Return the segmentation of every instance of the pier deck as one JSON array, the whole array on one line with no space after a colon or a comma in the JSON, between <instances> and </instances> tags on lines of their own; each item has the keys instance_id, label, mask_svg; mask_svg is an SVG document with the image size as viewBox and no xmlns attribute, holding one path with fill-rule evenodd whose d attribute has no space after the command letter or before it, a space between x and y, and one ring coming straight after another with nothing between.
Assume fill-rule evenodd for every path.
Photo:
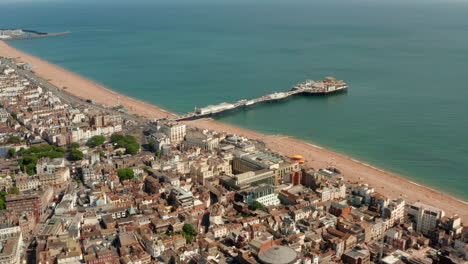
<instances>
[{"instance_id":1,"label":"pier deck","mask_svg":"<svg viewBox=\"0 0 468 264\"><path fill-rule=\"evenodd\" d=\"M63 35L71 33L71 32L66 31L68 32L62 32L46 34L35 34L24 36L16 36L8 38L2 39L5 40L9 41L14 40L32 39L40 38L43 38L57 36Z\"/></svg>"}]
</instances>

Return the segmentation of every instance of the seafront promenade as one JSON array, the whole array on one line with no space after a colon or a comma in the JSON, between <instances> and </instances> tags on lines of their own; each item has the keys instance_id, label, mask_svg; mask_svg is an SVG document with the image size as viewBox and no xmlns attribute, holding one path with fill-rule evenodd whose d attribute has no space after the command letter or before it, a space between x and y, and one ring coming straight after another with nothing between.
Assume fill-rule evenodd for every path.
<instances>
[{"instance_id":1,"label":"seafront promenade","mask_svg":"<svg viewBox=\"0 0 468 264\"><path fill-rule=\"evenodd\" d=\"M464 221L468 221L468 204L453 197L421 185L415 184L405 178L386 172L350 158L323 148L282 135L264 135L260 133L216 122L210 119L202 119L188 122L187 123L200 128L206 128L238 134L263 140L269 148L287 155L291 153L301 153L309 166L318 167L335 162L348 181L358 181L369 184L381 193L391 198L397 198L402 197L409 202L422 201L443 209L449 214L458 214ZM15 57L19 61L31 64L35 73L44 80L46 80L59 89L83 99L90 99L97 104L113 107L121 103L130 113L152 119L174 117L175 115L153 105L118 94L100 85L45 61L19 51L9 46L4 42L0 41L0 56L9 57Z\"/></svg>"}]
</instances>

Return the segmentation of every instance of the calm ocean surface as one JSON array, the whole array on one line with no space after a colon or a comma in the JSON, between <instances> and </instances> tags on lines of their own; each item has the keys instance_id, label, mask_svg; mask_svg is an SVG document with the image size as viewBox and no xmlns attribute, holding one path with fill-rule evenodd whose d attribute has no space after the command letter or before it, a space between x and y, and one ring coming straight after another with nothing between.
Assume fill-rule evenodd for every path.
<instances>
[{"instance_id":1,"label":"calm ocean surface","mask_svg":"<svg viewBox=\"0 0 468 264\"><path fill-rule=\"evenodd\" d=\"M0 4L0 28L24 28L54 32L72 30L73 34L51 38L9 42L16 48L49 61L100 83L114 90L179 113L190 111L196 107L254 97L273 92L289 90L292 85L306 79L320 79L329 75L345 80L351 85L348 93L330 97L296 97L280 103L264 105L219 117L219 121L271 134L283 133L323 146L404 176L414 181L434 188L468 201L468 18L468 3L446 1L434 2L352 1L339 0L270 2L261 0L254 4L230 0L207 3L177 0L171 3L121 4L106 5L102 4Z\"/></svg>"}]
</instances>

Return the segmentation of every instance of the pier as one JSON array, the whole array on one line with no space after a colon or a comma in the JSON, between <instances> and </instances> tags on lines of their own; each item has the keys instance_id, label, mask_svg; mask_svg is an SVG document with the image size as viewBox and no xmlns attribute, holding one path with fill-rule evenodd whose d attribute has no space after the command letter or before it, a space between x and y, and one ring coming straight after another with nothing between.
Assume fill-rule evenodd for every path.
<instances>
[{"instance_id":1,"label":"pier","mask_svg":"<svg viewBox=\"0 0 468 264\"><path fill-rule=\"evenodd\" d=\"M348 87L346 83L340 80L337 80L332 77L327 77L325 81L313 81L309 80L295 85L289 92L278 92L262 96L258 98L249 100L245 99L240 100L234 103L226 103L226 102L216 105L212 105L201 108L196 108L194 112L190 112L182 115L177 116L171 119L178 121L192 120L209 117L233 111L239 109L265 103L268 103L283 100L295 95L316 96L324 96L343 92L347 91Z\"/></svg>"},{"instance_id":2,"label":"pier","mask_svg":"<svg viewBox=\"0 0 468 264\"><path fill-rule=\"evenodd\" d=\"M67 32L50 33L42 32L34 30L22 29L0 29L0 40L15 40L30 39L41 38L50 37L68 34L72 32L66 31Z\"/></svg>"},{"instance_id":3,"label":"pier","mask_svg":"<svg viewBox=\"0 0 468 264\"><path fill-rule=\"evenodd\" d=\"M4 39L5 40L15 40L32 39L41 38L57 36L63 35L71 33L71 32L66 31L68 32L49 33L51 34L45 33L47 34L36 34L24 36L17 36Z\"/></svg>"}]
</instances>

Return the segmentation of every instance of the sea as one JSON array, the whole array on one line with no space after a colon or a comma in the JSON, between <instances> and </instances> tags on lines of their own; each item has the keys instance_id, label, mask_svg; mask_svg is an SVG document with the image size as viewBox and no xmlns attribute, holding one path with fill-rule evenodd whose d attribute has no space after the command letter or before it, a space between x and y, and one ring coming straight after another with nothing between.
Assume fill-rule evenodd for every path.
<instances>
[{"instance_id":1,"label":"sea","mask_svg":"<svg viewBox=\"0 0 468 264\"><path fill-rule=\"evenodd\" d=\"M69 1L50 2L33 1L26 3L0 2L0 28L22 28L50 32L72 31L69 35L39 39L8 42L15 48L46 60L99 83L115 91L161 107L176 113L184 113L207 105L253 98L275 92L288 91L293 85L306 79L319 80L331 75L350 84L348 93L325 97L294 97L282 102L253 107L216 117L217 121L270 134L286 134L349 156L464 200L468 202L468 32L468 1L368 0L260 0L256 1L238 0L108 1Z\"/></svg>"}]
</instances>

